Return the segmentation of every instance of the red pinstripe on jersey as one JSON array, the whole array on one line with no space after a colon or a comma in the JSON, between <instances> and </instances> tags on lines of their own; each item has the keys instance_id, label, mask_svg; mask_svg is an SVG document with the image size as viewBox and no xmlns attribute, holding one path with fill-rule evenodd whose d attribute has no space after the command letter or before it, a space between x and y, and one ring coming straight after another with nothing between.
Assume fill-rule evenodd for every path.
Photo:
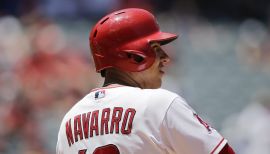
<instances>
[{"instance_id":1,"label":"red pinstripe on jersey","mask_svg":"<svg viewBox=\"0 0 270 154\"><path fill-rule=\"evenodd\" d=\"M224 146L224 138L222 138L222 139L218 144L212 151L210 154L217 154L217 151L216 150L223 147L219 147L222 145ZM226 142L225 141L225 143L226 143Z\"/></svg>"},{"instance_id":2,"label":"red pinstripe on jersey","mask_svg":"<svg viewBox=\"0 0 270 154\"><path fill-rule=\"evenodd\" d=\"M112 85L109 85L105 87L96 88L91 90L91 92L92 92L103 89L108 89L113 88L122 87L125 85L114 84L110 84Z\"/></svg>"}]
</instances>

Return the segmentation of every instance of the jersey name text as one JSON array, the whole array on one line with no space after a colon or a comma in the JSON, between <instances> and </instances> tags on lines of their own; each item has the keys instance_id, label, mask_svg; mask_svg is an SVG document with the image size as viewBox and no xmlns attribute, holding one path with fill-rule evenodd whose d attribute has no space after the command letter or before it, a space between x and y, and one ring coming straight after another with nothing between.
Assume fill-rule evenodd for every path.
<instances>
[{"instance_id":1,"label":"jersey name text","mask_svg":"<svg viewBox=\"0 0 270 154\"><path fill-rule=\"evenodd\" d=\"M114 134L112 133L118 134L120 133L126 135L131 133L133 121L136 111L134 108L128 108L124 110L122 107L114 107L113 109L109 108L105 108L101 110L95 110L91 112L80 114L70 119L66 122L66 135L69 146L70 146L79 140L87 139L93 137L94 135L97 136L107 134ZM72 128L72 124L73 122L73 126Z\"/></svg>"}]
</instances>

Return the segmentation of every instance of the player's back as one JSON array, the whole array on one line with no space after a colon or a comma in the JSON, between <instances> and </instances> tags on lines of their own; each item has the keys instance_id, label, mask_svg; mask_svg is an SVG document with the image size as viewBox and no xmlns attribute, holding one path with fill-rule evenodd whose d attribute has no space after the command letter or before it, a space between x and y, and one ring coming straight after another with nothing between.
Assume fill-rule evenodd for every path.
<instances>
[{"instance_id":1,"label":"player's back","mask_svg":"<svg viewBox=\"0 0 270 154\"><path fill-rule=\"evenodd\" d=\"M61 125L58 137L58 143L57 147L58 153L70 153L74 154L78 153L97 154L103 152L111 154L118 153L124 154L128 153L166 153L171 150L163 143L164 139L161 135L161 124L168 108L177 95L168 91L161 89L143 89L125 86L111 85L111 86L93 90L74 106L65 116Z\"/></svg>"}]
</instances>

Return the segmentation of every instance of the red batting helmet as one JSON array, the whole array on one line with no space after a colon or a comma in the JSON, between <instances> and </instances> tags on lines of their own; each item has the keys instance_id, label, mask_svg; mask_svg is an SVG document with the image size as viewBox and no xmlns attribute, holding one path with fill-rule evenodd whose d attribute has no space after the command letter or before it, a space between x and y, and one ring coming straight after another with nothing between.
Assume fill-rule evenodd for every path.
<instances>
[{"instance_id":1,"label":"red batting helmet","mask_svg":"<svg viewBox=\"0 0 270 154\"><path fill-rule=\"evenodd\" d=\"M90 34L90 45L96 68L96 71L99 72L104 69L112 67L117 68L121 70L133 72L142 71L148 68L152 65L155 60L155 52L151 49L150 42L158 42L162 45L166 44L172 41L177 38L177 35L169 33L165 33L160 31L158 24L154 16L149 12L145 10L141 9L133 8L128 8L130 9L125 9L114 12L104 17L95 25ZM139 56L143 58L143 60L139 62L136 62L127 56L130 54L134 54Z\"/></svg>"}]
</instances>

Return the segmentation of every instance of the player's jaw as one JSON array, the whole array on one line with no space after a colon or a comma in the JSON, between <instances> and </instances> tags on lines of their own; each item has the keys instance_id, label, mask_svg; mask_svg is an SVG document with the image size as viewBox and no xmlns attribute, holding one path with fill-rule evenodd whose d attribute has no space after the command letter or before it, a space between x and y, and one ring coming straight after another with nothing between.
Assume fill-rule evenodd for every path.
<instances>
[{"instance_id":1,"label":"player's jaw","mask_svg":"<svg viewBox=\"0 0 270 154\"><path fill-rule=\"evenodd\" d=\"M147 69L143 71L139 72L131 72L129 73L133 80L141 86L138 86L144 89L153 89L160 88L162 83L162 78L165 73L164 68L170 60L170 59L166 53L161 48L159 44L156 44L153 46L152 47L156 55L154 63Z\"/></svg>"},{"instance_id":2,"label":"player's jaw","mask_svg":"<svg viewBox=\"0 0 270 154\"><path fill-rule=\"evenodd\" d=\"M164 73L165 75L165 71L163 70L164 68L164 64L161 62L160 61L159 68L159 73L163 75Z\"/></svg>"},{"instance_id":3,"label":"player's jaw","mask_svg":"<svg viewBox=\"0 0 270 154\"><path fill-rule=\"evenodd\" d=\"M169 57L165 53L163 50L164 54L157 54L157 55L156 59L153 65L144 73L147 81L150 88L157 89L155 88L160 88L162 83L162 78L165 73L164 68L169 61Z\"/></svg>"},{"instance_id":4,"label":"player's jaw","mask_svg":"<svg viewBox=\"0 0 270 154\"><path fill-rule=\"evenodd\" d=\"M161 86L162 81L162 77L164 73L163 69L162 71L163 65L162 66L161 61L157 56L154 62L151 66L151 67L143 71L139 72L132 72L131 75L135 81L137 81L142 89L153 89L160 88Z\"/></svg>"},{"instance_id":5,"label":"player's jaw","mask_svg":"<svg viewBox=\"0 0 270 154\"><path fill-rule=\"evenodd\" d=\"M166 72L163 70L166 65L167 67L167 65L170 61L170 59L166 53L165 54L165 50L164 52L160 47L160 50L158 54L157 55L159 59L159 71L162 75L163 74Z\"/></svg>"}]
</instances>

